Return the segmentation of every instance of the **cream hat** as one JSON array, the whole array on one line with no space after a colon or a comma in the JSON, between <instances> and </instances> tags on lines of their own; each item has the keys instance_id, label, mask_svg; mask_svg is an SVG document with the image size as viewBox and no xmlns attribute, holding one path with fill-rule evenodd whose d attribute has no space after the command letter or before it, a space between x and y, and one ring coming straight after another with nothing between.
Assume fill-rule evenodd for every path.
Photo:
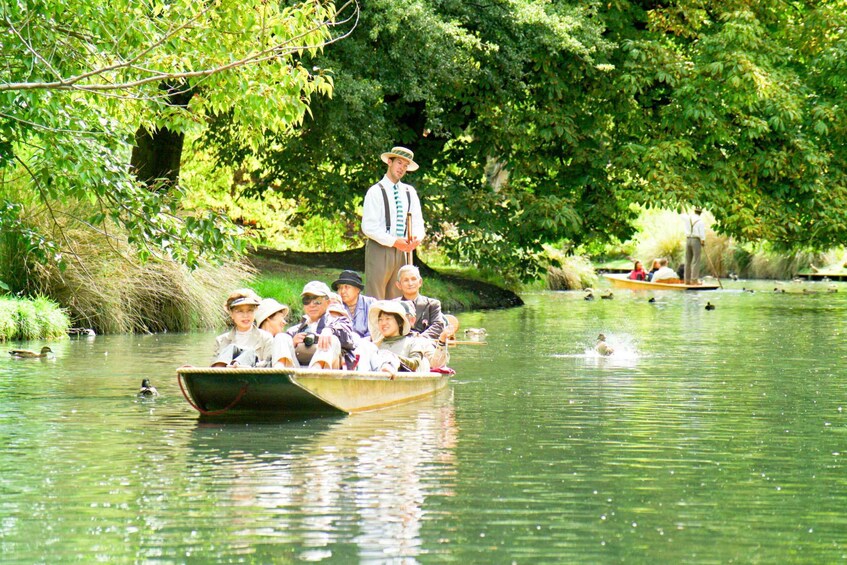
<instances>
[{"instance_id":1,"label":"cream hat","mask_svg":"<svg viewBox=\"0 0 847 565\"><path fill-rule=\"evenodd\" d=\"M400 330L401 335L405 336L409 333L411 329L406 310L399 300L380 300L373 303L368 310L368 324L370 333L374 342L381 341L384 337L379 330L378 321L380 313L385 312L399 315L404 322Z\"/></svg>"},{"instance_id":2,"label":"cream hat","mask_svg":"<svg viewBox=\"0 0 847 565\"><path fill-rule=\"evenodd\" d=\"M412 172L418 169L419 165L413 160L414 154L412 151L403 147L397 146L390 149L392 150L381 154L381 160L388 165L389 159L397 157L407 160L409 164L406 171Z\"/></svg>"},{"instance_id":3,"label":"cream hat","mask_svg":"<svg viewBox=\"0 0 847 565\"><path fill-rule=\"evenodd\" d=\"M279 312L283 312L283 316L287 318L289 313L289 307L272 298L266 298L262 300L257 309L255 317L256 326L260 327L265 320L270 317Z\"/></svg>"},{"instance_id":4,"label":"cream hat","mask_svg":"<svg viewBox=\"0 0 847 565\"><path fill-rule=\"evenodd\" d=\"M324 283L320 281L309 281L304 287L301 293L301 297L306 295L321 296L329 298L332 292L328 286Z\"/></svg>"}]
</instances>

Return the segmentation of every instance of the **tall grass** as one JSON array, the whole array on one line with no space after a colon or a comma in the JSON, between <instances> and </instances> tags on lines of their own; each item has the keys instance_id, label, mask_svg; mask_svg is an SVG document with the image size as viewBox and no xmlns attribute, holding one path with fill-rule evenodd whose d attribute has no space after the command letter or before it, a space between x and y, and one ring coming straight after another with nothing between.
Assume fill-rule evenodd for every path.
<instances>
[{"instance_id":1,"label":"tall grass","mask_svg":"<svg viewBox=\"0 0 847 565\"><path fill-rule=\"evenodd\" d=\"M550 247L545 247L546 254L551 263L548 268L546 280L548 290L575 290L595 286L597 279L593 266L588 258L576 255L566 255L563 251Z\"/></svg>"},{"instance_id":2,"label":"tall grass","mask_svg":"<svg viewBox=\"0 0 847 565\"><path fill-rule=\"evenodd\" d=\"M65 336L70 324L68 316L58 304L44 297L39 297L33 300L20 298L2 297L0 301L0 341L17 340L53 339Z\"/></svg>"}]
</instances>

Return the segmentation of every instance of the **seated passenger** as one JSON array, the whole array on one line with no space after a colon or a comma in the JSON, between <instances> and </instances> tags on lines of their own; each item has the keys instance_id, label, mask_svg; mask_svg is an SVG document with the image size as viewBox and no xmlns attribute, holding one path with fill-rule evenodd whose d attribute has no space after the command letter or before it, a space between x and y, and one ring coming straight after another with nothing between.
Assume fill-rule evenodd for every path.
<instances>
[{"instance_id":1,"label":"seated passenger","mask_svg":"<svg viewBox=\"0 0 847 565\"><path fill-rule=\"evenodd\" d=\"M430 367L424 351L425 340L409 337L410 325L406 315L406 310L398 300L381 300L372 305L369 312L369 328L371 336L378 349L377 353L370 362L370 370L387 372L395 376L400 371L428 372Z\"/></svg>"},{"instance_id":2,"label":"seated passenger","mask_svg":"<svg viewBox=\"0 0 847 565\"><path fill-rule=\"evenodd\" d=\"M647 274L647 279L645 280L651 281L654 274L659 270L661 266L660 263L660 259L656 258L655 258L652 263L651 269L650 270Z\"/></svg>"},{"instance_id":3,"label":"seated passenger","mask_svg":"<svg viewBox=\"0 0 847 565\"><path fill-rule=\"evenodd\" d=\"M342 365L342 356L345 364L349 366L355 362L353 352L355 345L353 340L354 333L349 318L345 316L334 316L328 313L331 291L327 285L319 281L311 281L305 285L301 295L305 313L300 322L287 330L292 339L296 354L295 359L290 360L293 366L308 366L312 368L328 368L339 369Z\"/></svg>"},{"instance_id":4,"label":"seated passenger","mask_svg":"<svg viewBox=\"0 0 847 565\"><path fill-rule=\"evenodd\" d=\"M285 332L289 310L288 306L280 303L272 298L266 298L261 301L256 311L256 323L259 328L268 332L273 336L273 342L272 365L276 367L289 367L294 366L293 361L296 357L292 337Z\"/></svg>"},{"instance_id":5,"label":"seated passenger","mask_svg":"<svg viewBox=\"0 0 847 565\"><path fill-rule=\"evenodd\" d=\"M338 279L331 284L332 290L336 291L340 297L351 319L354 331L361 337L369 337L368 320L368 309L376 300L376 298L361 294L364 285L360 276L356 271L348 270L344 270L340 275Z\"/></svg>"},{"instance_id":6,"label":"seated passenger","mask_svg":"<svg viewBox=\"0 0 847 565\"><path fill-rule=\"evenodd\" d=\"M628 277L629 279L643 281L647 279L647 274L643 267L643 263L639 261L635 261L634 268L630 273Z\"/></svg>"},{"instance_id":7,"label":"seated passenger","mask_svg":"<svg viewBox=\"0 0 847 565\"><path fill-rule=\"evenodd\" d=\"M660 260L660 267L653 275L651 282L674 282L679 280L675 271L668 266L668 261L665 257Z\"/></svg>"},{"instance_id":8,"label":"seated passenger","mask_svg":"<svg viewBox=\"0 0 847 565\"><path fill-rule=\"evenodd\" d=\"M215 342L214 357L211 366L216 367L264 367L270 364L272 352L273 337L267 332L258 328L253 325L257 307L260 303L260 299L253 290L245 288L233 291L226 300L225 307L230 316L234 327L229 331L218 336Z\"/></svg>"},{"instance_id":9,"label":"seated passenger","mask_svg":"<svg viewBox=\"0 0 847 565\"><path fill-rule=\"evenodd\" d=\"M418 267L411 265L406 265L399 268L397 286L403 295L396 300L410 301L415 307L416 321L412 330L423 337L437 339L444 326L444 321L441 311L441 303L436 299L424 296L419 293L423 283Z\"/></svg>"},{"instance_id":10,"label":"seated passenger","mask_svg":"<svg viewBox=\"0 0 847 565\"><path fill-rule=\"evenodd\" d=\"M411 331L408 338L421 340L421 347L424 351L425 356L429 362L431 369L438 369L446 367L449 362L449 351L447 345L447 340L455 337L455 329L450 324L446 324L438 338L434 340L420 336ZM414 327L416 320L415 310L412 303L407 301L400 301L406 312L406 317L409 323L410 327Z\"/></svg>"}]
</instances>

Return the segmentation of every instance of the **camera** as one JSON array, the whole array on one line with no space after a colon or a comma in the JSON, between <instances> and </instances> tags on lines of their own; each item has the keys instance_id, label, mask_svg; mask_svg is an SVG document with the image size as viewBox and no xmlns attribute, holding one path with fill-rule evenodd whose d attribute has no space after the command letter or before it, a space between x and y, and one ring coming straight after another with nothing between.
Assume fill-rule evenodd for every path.
<instances>
[{"instance_id":1,"label":"camera","mask_svg":"<svg viewBox=\"0 0 847 565\"><path fill-rule=\"evenodd\" d=\"M313 346L318 340L318 336L313 333L307 333L304 337L303 342L304 346L309 347Z\"/></svg>"}]
</instances>

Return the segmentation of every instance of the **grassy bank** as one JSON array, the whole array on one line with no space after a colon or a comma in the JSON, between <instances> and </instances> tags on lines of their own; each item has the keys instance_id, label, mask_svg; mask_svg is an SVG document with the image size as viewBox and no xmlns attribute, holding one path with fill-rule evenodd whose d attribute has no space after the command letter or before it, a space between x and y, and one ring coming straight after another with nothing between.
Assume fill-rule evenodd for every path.
<instances>
[{"instance_id":1,"label":"grassy bank","mask_svg":"<svg viewBox=\"0 0 847 565\"><path fill-rule=\"evenodd\" d=\"M0 297L0 341L46 339L53 339L65 336L70 325L69 318L63 309L57 304L48 299L41 297L33 299L22 299L10 297Z\"/></svg>"},{"instance_id":2,"label":"grassy bank","mask_svg":"<svg viewBox=\"0 0 847 565\"><path fill-rule=\"evenodd\" d=\"M271 297L291 307L290 319L295 319L303 313L300 303L300 293L304 285L311 280L319 280L329 285L339 277L340 270L336 268L326 268L308 267L275 262L271 264L266 262L259 267L260 273L252 284L252 288L262 297ZM462 287L448 280L437 277L424 277L424 285L421 291L424 295L439 299L442 303L442 310L447 313L486 308L491 306L484 295Z\"/></svg>"}]
</instances>

